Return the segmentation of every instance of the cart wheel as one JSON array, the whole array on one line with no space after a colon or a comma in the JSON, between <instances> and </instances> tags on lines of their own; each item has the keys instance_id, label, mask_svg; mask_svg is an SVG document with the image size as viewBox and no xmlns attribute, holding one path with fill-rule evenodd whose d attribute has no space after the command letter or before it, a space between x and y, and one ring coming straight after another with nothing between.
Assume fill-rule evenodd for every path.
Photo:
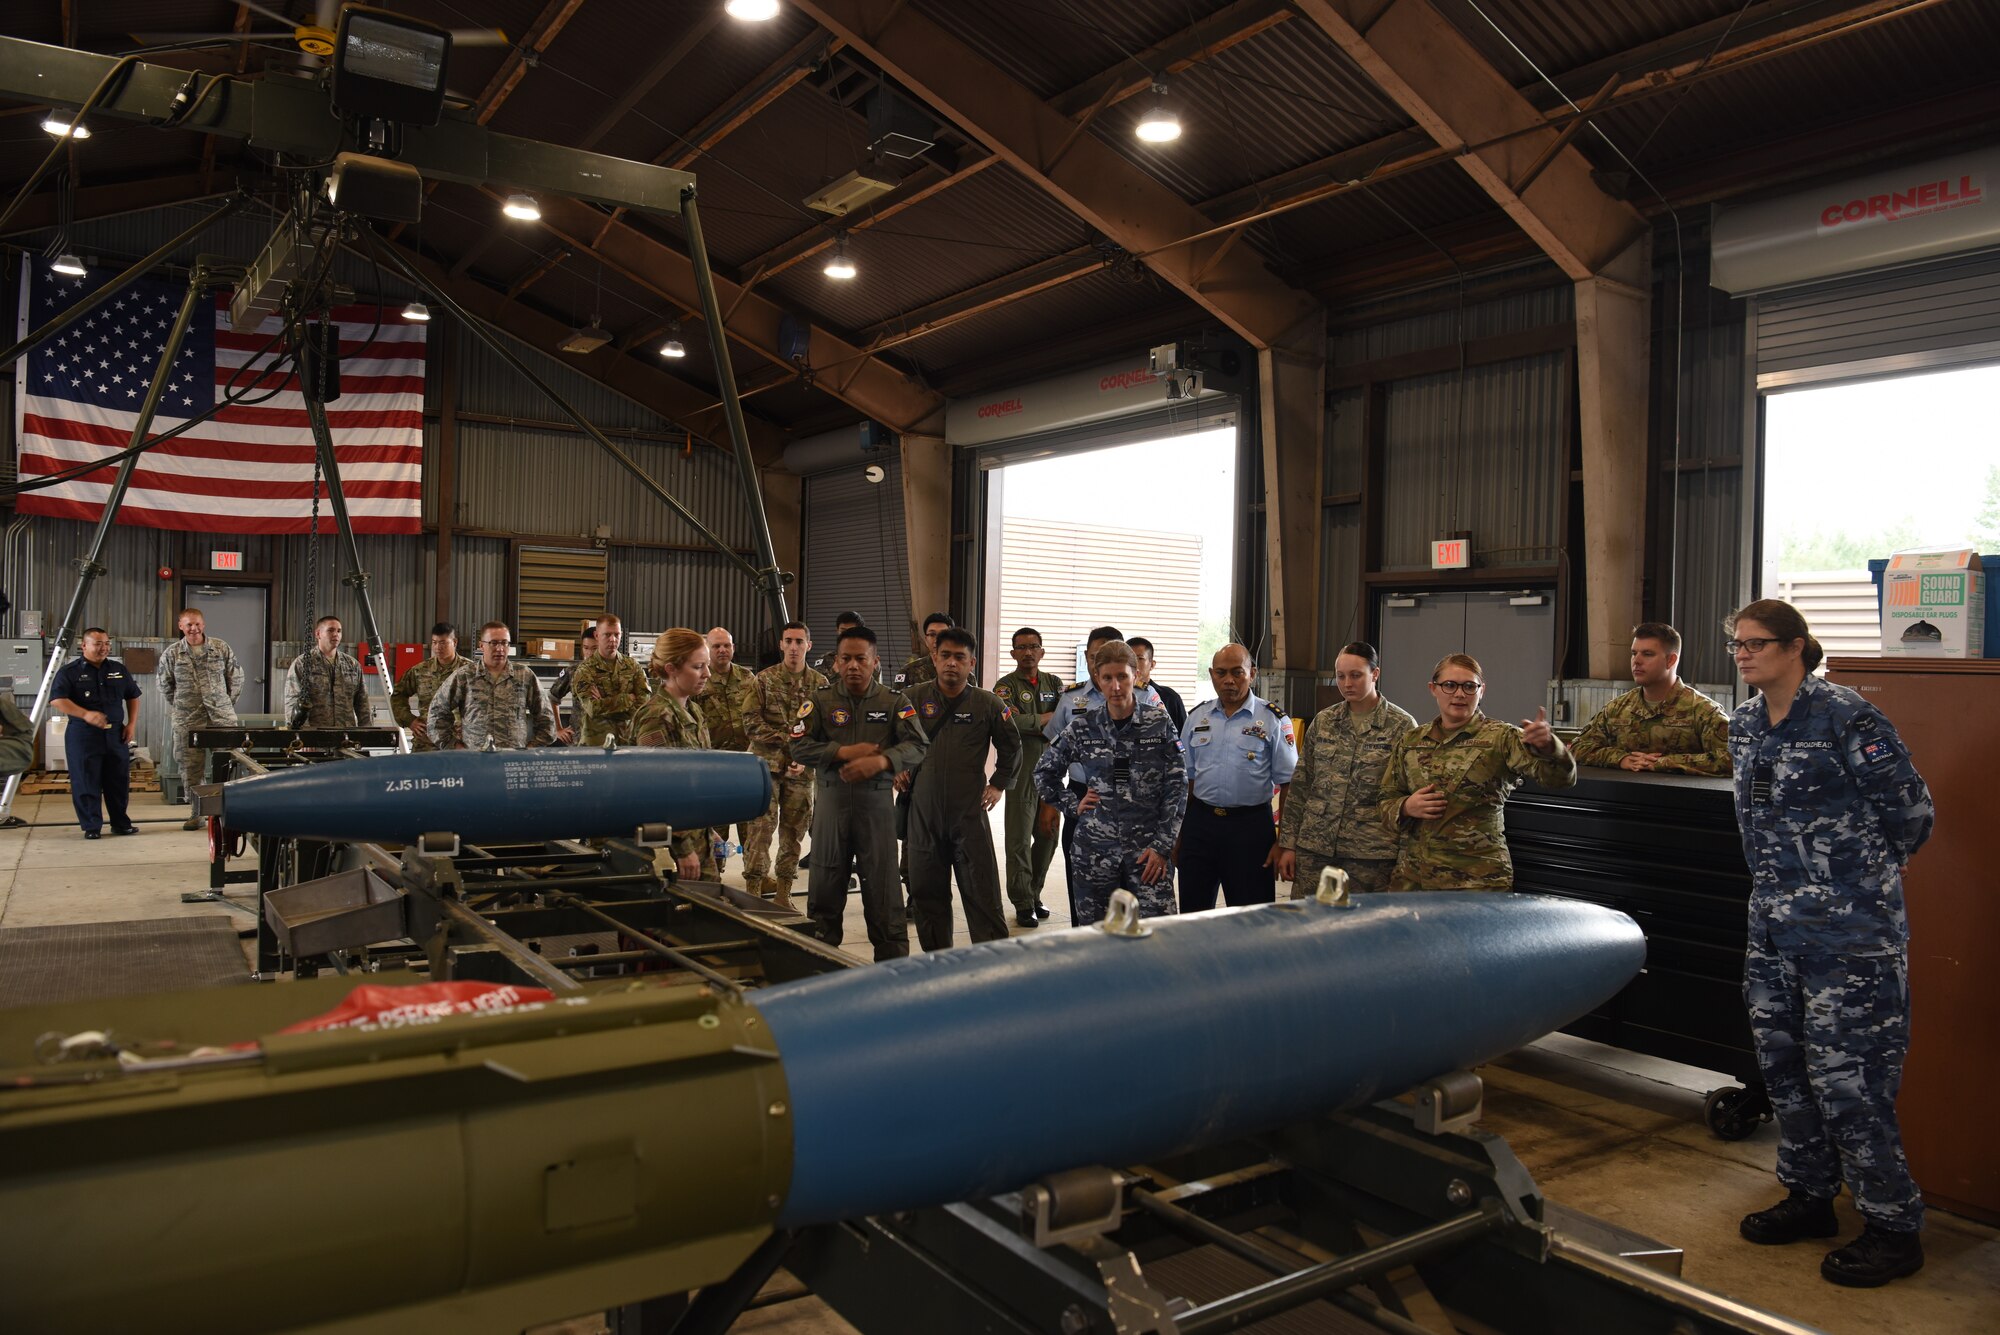
<instances>
[{"instance_id":1,"label":"cart wheel","mask_svg":"<svg viewBox=\"0 0 2000 1335\"><path fill-rule=\"evenodd\" d=\"M1748 1137L1771 1115L1768 1103L1760 1096L1743 1087L1724 1087L1711 1092L1704 1102L1703 1119L1708 1129L1720 1140L1735 1141Z\"/></svg>"}]
</instances>

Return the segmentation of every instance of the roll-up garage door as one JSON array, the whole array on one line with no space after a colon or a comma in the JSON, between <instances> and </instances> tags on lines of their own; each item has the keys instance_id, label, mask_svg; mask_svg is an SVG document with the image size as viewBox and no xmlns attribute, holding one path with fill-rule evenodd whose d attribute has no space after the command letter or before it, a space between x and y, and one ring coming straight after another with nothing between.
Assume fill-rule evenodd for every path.
<instances>
[{"instance_id":1,"label":"roll-up garage door","mask_svg":"<svg viewBox=\"0 0 2000 1335\"><path fill-rule=\"evenodd\" d=\"M907 555L900 461L891 451L870 458L885 470L881 482L869 482L862 462L806 478L804 484L804 556L802 616L811 629L816 653L831 648L835 619L841 611L856 610L879 637L879 651L886 670L891 673L910 656Z\"/></svg>"},{"instance_id":2,"label":"roll-up garage door","mask_svg":"<svg viewBox=\"0 0 2000 1335\"><path fill-rule=\"evenodd\" d=\"M1756 366L1759 389L1768 390L1815 382L1898 374L1966 363L2000 360L2000 252L1989 251L1771 293L1756 299Z\"/></svg>"}]
</instances>

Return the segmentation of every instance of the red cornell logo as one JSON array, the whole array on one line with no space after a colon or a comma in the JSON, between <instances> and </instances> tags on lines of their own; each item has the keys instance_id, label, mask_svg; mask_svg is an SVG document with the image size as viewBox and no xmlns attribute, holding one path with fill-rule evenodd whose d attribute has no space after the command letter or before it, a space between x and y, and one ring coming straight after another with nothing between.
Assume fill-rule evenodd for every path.
<instances>
[{"instance_id":1,"label":"red cornell logo","mask_svg":"<svg viewBox=\"0 0 2000 1335\"><path fill-rule=\"evenodd\" d=\"M977 410L977 417L983 419L1000 417L1015 414L1024 410L1022 402L1019 397L982 405Z\"/></svg>"},{"instance_id":2,"label":"red cornell logo","mask_svg":"<svg viewBox=\"0 0 2000 1335\"><path fill-rule=\"evenodd\" d=\"M1961 175L1955 182L1948 178L1924 183L1910 189L1866 196L1828 205L1820 212L1819 223L1821 230L1879 218L1887 222L1982 202L1983 190L1971 175Z\"/></svg>"},{"instance_id":3,"label":"red cornell logo","mask_svg":"<svg viewBox=\"0 0 2000 1335\"><path fill-rule=\"evenodd\" d=\"M1134 386L1156 383L1159 377L1147 369L1141 368L1110 373L1100 378L1099 385L1100 392L1105 392L1130 388Z\"/></svg>"}]
</instances>

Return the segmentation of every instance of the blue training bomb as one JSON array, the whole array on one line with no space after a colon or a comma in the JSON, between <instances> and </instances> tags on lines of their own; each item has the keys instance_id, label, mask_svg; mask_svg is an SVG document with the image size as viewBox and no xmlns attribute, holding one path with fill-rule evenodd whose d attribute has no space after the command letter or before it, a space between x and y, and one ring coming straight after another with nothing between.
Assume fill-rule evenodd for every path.
<instances>
[{"instance_id":1,"label":"blue training bomb","mask_svg":"<svg viewBox=\"0 0 2000 1335\"><path fill-rule=\"evenodd\" d=\"M687 828L748 821L767 809L773 789L767 765L758 757L746 753L660 749L539 748L492 752L452 751L385 756L301 767L232 781L222 788L222 823L231 830L336 841L410 843L425 833L451 832L467 843L511 843L545 839L630 836L644 824L667 824Z\"/></svg>"}]
</instances>

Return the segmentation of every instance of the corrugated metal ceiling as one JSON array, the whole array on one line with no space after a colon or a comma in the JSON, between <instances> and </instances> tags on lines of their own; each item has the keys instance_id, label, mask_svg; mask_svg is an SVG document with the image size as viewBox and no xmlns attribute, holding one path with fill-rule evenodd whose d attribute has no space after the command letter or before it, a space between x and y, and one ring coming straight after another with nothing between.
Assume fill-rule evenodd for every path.
<instances>
[{"instance_id":1,"label":"corrugated metal ceiling","mask_svg":"<svg viewBox=\"0 0 2000 1335\"><path fill-rule=\"evenodd\" d=\"M1998 83L1990 52L2000 48L2000 5L1952 0L1607 115L1604 128L1645 169L1691 180L1709 159ZM520 80L492 124L502 131L571 142L591 130L680 37L699 31L687 57L597 141L596 149L647 160L672 157L687 135L799 49L813 53L811 21L789 6L775 23L748 26L717 19L718 0L585 0ZM1128 133L1141 101L1110 108L1090 131L1183 200L1200 203L1375 140L1409 120L1311 23L1294 14L1173 77L1173 96L1188 131L1176 146L1144 149ZM762 285L765 296L835 331L865 330L1091 241L1088 227L1013 169L998 165L852 239L862 278L831 284L813 259ZM712 253L725 271L832 221L803 208L803 197L860 163L869 134L860 99L875 85L857 53L839 52L695 162ZM1738 0L1435 0L1474 46L1543 105L1553 104L1523 54L1580 97L1600 80L1570 74L1634 51L1701 53L1743 7ZM1225 0L911 0L911 5L1046 98L1060 95L1228 6ZM952 325L888 354L940 382L964 382L988 362L1011 362L1079 331L1106 329L1107 347L1120 319L1155 321L1179 309L1192 327L1208 316L1170 287L1095 274ZM1254 228L1248 240L1282 273L1326 272L1357 251L1495 216L1487 196L1449 164L1285 215ZM504 291L558 246L548 233L499 226L491 199L462 186L435 192L420 241L428 254L455 259L477 250L470 276ZM672 317L673 307L640 284L607 275L600 300L593 261L573 258L518 299L563 323L597 312L619 333L642 333ZM73 154L82 187L188 173L202 160L201 137L107 124ZM238 9L212 0L119 0L74 8L79 46L123 50L137 31L227 29ZM476 12L449 0L409 0L401 9L451 25L494 22L521 39L546 10L542 0L492 0ZM0 190L22 179L49 147L33 116L0 114ZM819 421L840 408L824 391L795 385L758 395L753 409L780 422ZM60 37L61 0L17 0L0 15L0 33L50 42ZM477 97L506 57L502 50L465 48L454 54L452 88ZM1733 42L1827 7L1757 5L1731 36ZM217 149L217 181L264 166L238 144ZM713 385L698 326L688 327L687 379ZM247 51L248 68L296 68L298 57L262 45ZM237 50L171 58L188 67L235 68ZM1588 133L1579 145L1603 167L1617 159ZM951 135L931 156L947 169L961 142ZM756 371L760 359L739 352L739 374ZM1843 147L1838 130L1825 134L1827 155Z\"/></svg>"}]
</instances>

